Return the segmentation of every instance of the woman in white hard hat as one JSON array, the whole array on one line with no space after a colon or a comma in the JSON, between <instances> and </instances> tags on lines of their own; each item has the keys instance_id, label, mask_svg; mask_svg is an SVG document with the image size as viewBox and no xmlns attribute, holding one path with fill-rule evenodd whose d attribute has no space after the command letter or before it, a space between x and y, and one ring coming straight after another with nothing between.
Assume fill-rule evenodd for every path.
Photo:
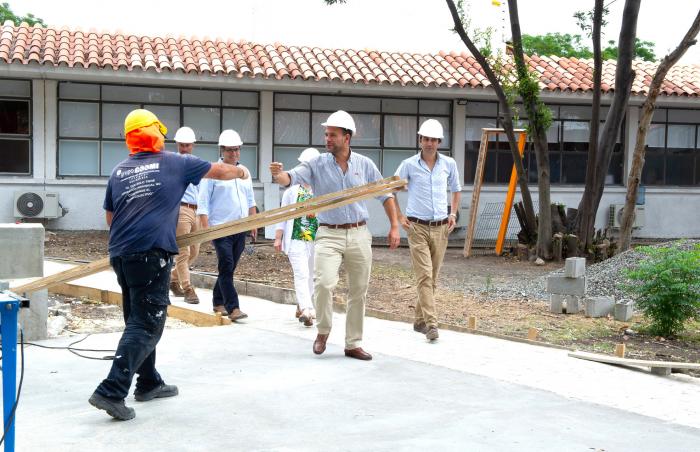
<instances>
[{"instance_id":1,"label":"woman in white hard hat","mask_svg":"<svg viewBox=\"0 0 700 452\"><path fill-rule=\"evenodd\" d=\"M256 213L256 205L251 180L239 181L216 181L206 180L200 185L198 200L197 213L200 219L201 226L205 228L237 220ZM239 298L233 282L233 275L245 247L246 231L212 240L216 251L218 264L218 276L213 292L213 311L229 317L233 321L238 321L249 316L240 310ZM219 141L219 147L223 163L245 168L239 163L242 143L239 134L233 130L227 129L220 134ZM254 238L256 231L251 231Z\"/></svg>"},{"instance_id":2,"label":"woman in white hard hat","mask_svg":"<svg viewBox=\"0 0 700 452\"><path fill-rule=\"evenodd\" d=\"M313 276L314 272L314 241L318 225L317 217L312 214L277 224L274 246L276 251L285 252L288 256L294 275L294 283L297 301L297 318L307 327L313 326L313 320L316 316L312 300L314 288ZM305 201L313 197L311 186L307 184L295 184L286 189L282 198L281 206L286 206L295 203ZM306 148L298 158L298 162L309 162L320 155L319 151L314 148Z\"/></svg>"}]
</instances>

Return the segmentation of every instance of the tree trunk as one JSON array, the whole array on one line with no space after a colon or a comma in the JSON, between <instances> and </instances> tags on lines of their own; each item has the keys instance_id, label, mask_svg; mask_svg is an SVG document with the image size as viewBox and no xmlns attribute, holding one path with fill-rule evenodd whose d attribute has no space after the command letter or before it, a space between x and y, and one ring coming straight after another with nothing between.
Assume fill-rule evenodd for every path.
<instances>
[{"instance_id":1,"label":"tree trunk","mask_svg":"<svg viewBox=\"0 0 700 452\"><path fill-rule=\"evenodd\" d=\"M545 259L552 259L552 237L550 183L550 169L546 131L540 120L541 114L538 110L539 93L534 97L524 96L521 90L521 96L530 121L530 130L533 138L537 161L538 180L539 214L536 254ZM513 52L518 80L522 81L529 77L528 69L525 63L523 52L517 0L508 0L509 12L512 36Z\"/></svg>"},{"instance_id":2,"label":"tree trunk","mask_svg":"<svg viewBox=\"0 0 700 452\"><path fill-rule=\"evenodd\" d=\"M677 48L663 59L659 65L650 84L648 95L643 105L638 128L632 164L628 178L626 200L622 215L618 252L626 251L630 247L635 206L637 198L637 191L640 183L644 162L646 146L646 137L654 109L656 100L663 82L667 73L678 61L692 45L696 44L696 37L700 29L700 10L696 18Z\"/></svg>"},{"instance_id":3,"label":"tree trunk","mask_svg":"<svg viewBox=\"0 0 700 452\"><path fill-rule=\"evenodd\" d=\"M632 69L637 20L641 0L626 0L623 13L622 24L618 41L618 58L616 68L614 95L598 144L595 166L592 184L587 183L579 207L579 214L584 218L588 218L589 222L582 222L593 226L585 230L579 229L582 249L588 250L592 243L595 219L605 186L605 180L615 142L620 131L621 123L626 110L635 73Z\"/></svg>"},{"instance_id":4,"label":"tree trunk","mask_svg":"<svg viewBox=\"0 0 700 452\"><path fill-rule=\"evenodd\" d=\"M537 226L531 195L527 184L527 180L519 151L513 129L511 108L508 104L506 97L497 77L491 68L488 62L471 40L464 29L460 16L453 0L446 0L447 4L452 16L455 28L454 29L477 61L480 65L491 85L497 97L503 113L503 128L507 136L513 158L526 216L526 220L528 224L528 228L533 231L537 230Z\"/></svg>"},{"instance_id":5,"label":"tree trunk","mask_svg":"<svg viewBox=\"0 0 700 452\"><path fill-rule=\"evenodd\" d=\"M601 35L604 0L595 0L592 33L593 55L594 66L593 71L593 87L592 114L589 141L589 151L587 157L585 187L593 187L596 175L596 162L598 150L598 133L600 122L600 109L602 68ZM591 242L594 229L596 215L592 211L592 197L584 197L585 203L579 211L575 226L586 249Z\"/></svg>"}]
</instances>

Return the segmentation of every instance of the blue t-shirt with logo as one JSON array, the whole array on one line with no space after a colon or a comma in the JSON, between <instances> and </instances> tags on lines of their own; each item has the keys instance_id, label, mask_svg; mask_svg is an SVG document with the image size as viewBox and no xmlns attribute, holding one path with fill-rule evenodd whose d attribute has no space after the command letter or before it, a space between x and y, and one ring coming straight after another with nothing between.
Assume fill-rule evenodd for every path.
<instances>
[{"instance_id":1,"label":"blue t-shirt with logo","mask_svg":"<svg viewBox=\"0 0 700 452\"><path fill-rule=\"evenodd\" d=\"M103 209L114 213L110 229L109 248L110 258L159 248L174 254L178 251L176 243L176 229L180 201L189 184L198 184L203 176L210 170L212 164L193 156L167 152L141 152L131 156L117 165L114 169L108 182Z\"/></svg>"}]
</instances>

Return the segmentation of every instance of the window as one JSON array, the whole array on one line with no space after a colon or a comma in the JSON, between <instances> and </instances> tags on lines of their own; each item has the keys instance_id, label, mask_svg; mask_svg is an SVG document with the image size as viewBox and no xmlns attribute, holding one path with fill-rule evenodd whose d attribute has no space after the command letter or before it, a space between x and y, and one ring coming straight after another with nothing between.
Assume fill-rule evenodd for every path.
<instances>
[{"instance_id":1,"label":"window","mask_svg":"<svg viewBox=\"0 0 700 452\"><path fill-rule=\"evenodd\" d=\"M549 105L553 115L553 122L547 132L550 166L550 180L552 184L570 184L583 185L585 181L591 113L591 106ZM468 102L467 109L465 147L465 181L473 183L481 138L482 128L491 128L502 127L499 103L493 102ZM507 184L510 180L513 164L512 154L506 136L502 134L492 138L487 154L483 181L487 183ZM623 158L621 132L613 151L613 155L606 179L606 184L622 184ZM537 171L536 156L530 139L526 146L523 163L530 182L537 182ZM516 106L519 113L516 127L525 128L527 123L522 106ZM607 107L601 107L601 117L605 117Z\"/></svg>"},{"instance_id":2,"label":"window","mask_svg":"<svg viewBox=\"0 0 700 452\"><path fill-rule=\"evenodd\" d=\"M58 170L60 176L109 176L113 168L129 154L124 142L123 125L124 119L129 112L137 108L145 108L153 112L168 128L165 150L175 151L175 144L172 138L179 127L186 125L194 129L197 139L193 154L210 161L216 161L219 155L218 146L218 137L221 131L228 128L238 131L244 143L241 154L241 162L249 168L253 178L257 178L258 163L259 98L256 92L187 89L114 85L107 85L61 82L59 86L58 127Z\"/></svg>"},{"instance_id":3,"label":"window","mask_svg":"<svg viewBox=\"0 0 700 452\"><path fill-rule=\"evenodd\" d=\"M13 175L31 175L31 82L23 80L12 80L2 79L0 83L0 174Z\"/></svg>"},{"instance_id":4,"label":"window","mask_svg":"<svg viewBox=\"0 0 700 452\"><path fill-rule=\"evenodd\" d=\"M646 139L646 148L645 163L642 174L642 184L661 186L665 185L676 186L700 186L700 110L662 109L656 109Z\"/></svg>"},{"instance_id":5,"label":"window","mask_svg":"<svg viewBox=\"0 0 700 452\"><path fill-rule=\"evenodd\" d=\"M451 155L450 133L451 127L452 101L396 98L379 98L352 96L315 95L301 94L287 94L277 93L274 99L274 154L273 159L283 163L285 168L292 168L298 164L297 158L303 149L311 146L323 151L325 147L324 127L321 125L333 111L342 110L348 111L354 119L357 130L351 141L352 150L373 160L384 176L392 176L402 160L415 154L419 148L417 134L418 128L423 121L429 118L437 119L443 126L445 136L440 146L440 152Z\"/></svg>"}]
</instances>

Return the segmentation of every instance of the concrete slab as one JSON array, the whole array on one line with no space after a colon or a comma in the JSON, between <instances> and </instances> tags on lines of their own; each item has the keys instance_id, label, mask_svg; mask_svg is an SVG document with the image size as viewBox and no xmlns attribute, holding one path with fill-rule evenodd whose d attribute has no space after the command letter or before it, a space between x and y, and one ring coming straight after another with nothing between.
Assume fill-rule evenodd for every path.
<instances>
[{"instance_id":1,"label":"concrete slab","mask_svg":"<svg viewBox=\"0 0 700 452\"><path fill-rule=\"evenodd\" d=\"M547 277L546 284L546 291L551 294L584 296L586 292L586 280L585 276L577 278L570 278L558 275L552 275Z\"/></svg>"},{"instance_id":2,"label":"concrete slab","mask_svg":"<svg viewBox=\"0 0 700 452\"><path fill-rule=\"evenodd\" d=\"M327 352L319 357L310 353L315 330L302 327L294 317L294 307L243 296L242 309L250 315L246 322L228 326L166 331L158 353L159 369L168 382L178 385L182 394L174 399L140 403L126 399L137 410L137 419L124 423L113 421L86 403L91 392L108 371L109 362L83 360L66 352L27 347L25 385L18 413L17 438L18 450L215 450L221 448L240 450L443 450L694 450L700 439L700 381L681 374L660 377L643 372L573 359L565 351L442 330L439 342L432 344L414 332L409 324L366 318L364 347L376 357L369 363L343 358L344 315L336 314ZM94 335L79 345L89 348L113 348L119 334ZM210 309L211 292L198 289L202 302L196 309ZM44 342L56 345L74 341L68 338ZM93 283L109 285L109 274L105 271L104 280Z\"/></svg>"}]
</instances>

